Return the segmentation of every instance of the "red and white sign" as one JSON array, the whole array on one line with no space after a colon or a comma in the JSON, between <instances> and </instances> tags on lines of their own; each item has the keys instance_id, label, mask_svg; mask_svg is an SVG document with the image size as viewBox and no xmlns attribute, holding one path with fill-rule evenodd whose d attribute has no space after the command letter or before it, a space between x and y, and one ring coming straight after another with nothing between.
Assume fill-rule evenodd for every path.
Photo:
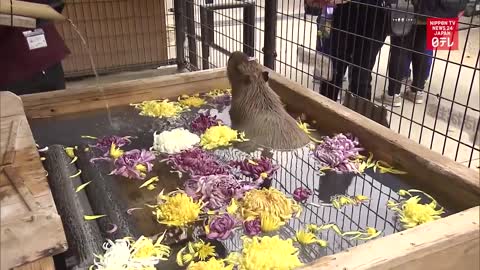
<instances>
[{"instance_id":1,"label":"red and white sign","mask_svg":"<svg viewBox=\"0 0 480 270\"><path fill-rule=\"evenodd\" d=\"M427 18L427 50L458 50L458 18Z\"/></svg>"}]
</instances>

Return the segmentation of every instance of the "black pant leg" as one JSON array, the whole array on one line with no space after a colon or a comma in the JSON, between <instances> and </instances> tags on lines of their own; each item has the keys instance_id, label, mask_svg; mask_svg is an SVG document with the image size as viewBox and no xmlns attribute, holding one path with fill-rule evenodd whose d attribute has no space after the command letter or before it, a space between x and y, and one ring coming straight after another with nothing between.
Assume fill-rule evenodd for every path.
<instances>
[{"instance_id":1,"label":"black pant leg","mask_svg":"<svg viewBox=\"0 0 480 270\"><path fill-rule=\"evenodd\" d=\"M392 96L395 94L400 94L402 85L401 80L404 79L405 68L410 58L411 50L413 47L412 43L415 30L416 29L412 29L407 35L400 37L395 36L391 36L391 43L389 60L388 67L389 80L388 89L388 94Z\"/></svg>"},{"instance_id":2,"label":"black pant leg","mask_svg":"<svg viewBox=\"0 0 480 270\"><path fill-rule=\"evenodd\" d=\"M350 66L352 73L351 79L349 85L349 90L354 93L366 99L370 100L371 98L372 87L371 83L372 79L372 70L375 64L376 57L382 46L387 35L387 30L385 26L387 21L386 14L382 7L362 5L359 8L359 19L353 30L356 34L352 56L352 65Z\"/></svg>"},{"instance_id":3,"label":"black pant leg","mask_svg":"<svg viewBox=\"0 0 480 270\"><path fill-rule=\"evenodd\" d=\"M352 49L353 37L351 33L349 33L350 29L350 25L354 19L356 12L355 8L352 8L352 4L348 3L348 4L339 5L334 11L333 16L333 20L329 43L331 60L332 64L333 77L331 81L322 81L320 87L320 94L321 94L335 101L337 100L339 92L342 87L343 79L346 69L350 60Z\"/></svg>"},{"instance_id":4,"label":"black pant leg","mask_svg":"<svg viewBox=\"0 0 480 270\"><path fill-rule=\"evenodd\" d=\"M413 76L412 86L411 88L413 92L419 91L423 91L425 86L426 81L430 73L426 71L429 64L429 56L425 55L426 53L426 25L418 25L415 27L414 46L414 50L412 58Z\"/></svg>"}]
</instances>

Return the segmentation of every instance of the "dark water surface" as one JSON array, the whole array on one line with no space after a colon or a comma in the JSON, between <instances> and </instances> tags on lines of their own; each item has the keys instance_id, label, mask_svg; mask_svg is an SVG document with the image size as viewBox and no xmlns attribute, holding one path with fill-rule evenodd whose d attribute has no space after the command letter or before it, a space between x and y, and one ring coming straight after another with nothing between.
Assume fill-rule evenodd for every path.
<instances>
[{"instance_id":1,"label":"dark water surface","mask_svg":"<svg viewBox=\"0 0 480 270\"><path fill-rule=\"evenodd\" d=\"M307 149L300 149L295 154L277 152L274 156L275 162L281 166L272 185L290 195L296 187L306 186L315 192L310 201L317 204L328 201L334 194L363 195L368 196L371 200L358 206L347 206L339 210L332 207L319 207L305 205L299 219L293 219L280 230L280 235L285 238L290 237L307 224L318 224L335 223L344 231L364 230L370 226L382 231L382 237L402 230L394 219L394 213L386 208L387 200L399 200L398 190L413 188L394 175L376 173L369 171L363 175L346 174L342 175L332 173L322 176L317 175L313 158ZM79 137L83 135L87 135L100 137L108 135L131 136L137 137L124 149L143 148L147 149L153 144L153 132L185 126L197 116L195 111L185 113L178 121L170 121L137 115L139 111L129 106L110 108L112 123L111 126L105 110L101 110L50 118L29 120L36 141L41 147L56 144L71 146L93 142ZM182 186L183 181L176 174L172 174L166 165L155 163L152 175L159 175L160 179L157 189L151 191L137 188L144 182L140 180L131 180L118 177L118 183L122 188L123 198L128 201L129 207L142 207L146 203L154 203L157 193L163 189L167 192ZM337 235L331 230L322 233L321 238L328 241L329 245L326 249L314 245L300 248L302 261L308 262L325 255L333 254L364 242L359 240L350 241ZM146 209L133 212L139 228L144 235L153 235L163 232L164 228L157 223L150 210ZM217 154L225 159L240 158L245 154L236 149L216 150ZM229 252L241 248L240 234L222 243ZM226 124L230 124L228 107L220 111L213 109L212 113L218 115ZM176 253L172 253L173 259Z\"/></svg>"}]
</instances>

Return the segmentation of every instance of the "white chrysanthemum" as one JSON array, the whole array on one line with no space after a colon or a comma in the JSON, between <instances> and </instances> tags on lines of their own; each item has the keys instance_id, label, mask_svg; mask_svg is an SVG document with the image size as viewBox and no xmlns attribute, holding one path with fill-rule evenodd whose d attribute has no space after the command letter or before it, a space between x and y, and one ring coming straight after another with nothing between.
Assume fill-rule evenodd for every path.
<instances>
[{"instance_id":1,"label":"white chrysanthemum","mask_svg":"<svg viewBox=\"0 0 480 270\"><path fill-rule=\"evenodd\" d=\"M164 153L173 154L189 149L200 142L200 137L183 128L178 128L170 131L164 131L158 134L154 132L154 137L153 150Z\"/></svg>"},{"instance_id":2,"label":"white chrysanthemum","mask_svg":"<svg viewBox=\"0 0 480 270\"><path fill-rule=\"evenodd\" d=\"M95 255L97 258L94 263L96 270L103 270L126 269L131 269L130 252L130 244L128 240L124 239L118 239L114 242L108 239L103 245L103 249L105 249L105 254L102 256Z\"/></svg>"}]
</instances>

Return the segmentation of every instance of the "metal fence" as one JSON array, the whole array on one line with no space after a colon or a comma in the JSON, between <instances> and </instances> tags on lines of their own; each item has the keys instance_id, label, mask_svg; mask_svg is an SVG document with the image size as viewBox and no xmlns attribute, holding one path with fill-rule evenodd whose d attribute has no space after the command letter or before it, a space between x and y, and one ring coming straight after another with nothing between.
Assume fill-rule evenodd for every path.
<instances>
[{"instance_id":1,"label":"metal fence","mask_svg":"<svg viewBox=\"0 0 480 270\"><path fill-rule=\"evenodd\" d=\"M479 116L479 51L480 21L478 16L459 16L458 50L435 50L431 53L421 48L421 38L425 39L425 26L420 23L413 23L412 30L407 33L405 24L395 28L391 26L392 14L407 20L416 15L410 3L388 4L381 0L350 1L313 12L305 6L304 0L174 0L176 48L176 60L180 69L197 70L226 66L229 53L239 50L257 58L259 62L292 80L344 104L370 117L358 107L368 106L384 107L389 127L399 133L448 157L473 168L478 168L480 151ZM415 103L402 94L394 101L380 98L384 93L401 92L411 89L421 91L424 79L423 104ZM477 0L468 2L468 12L480 4ZM420 95L408 95L413 101ZM401 34L392 38L393 33Z\"/></svg>"}]
</instances>

